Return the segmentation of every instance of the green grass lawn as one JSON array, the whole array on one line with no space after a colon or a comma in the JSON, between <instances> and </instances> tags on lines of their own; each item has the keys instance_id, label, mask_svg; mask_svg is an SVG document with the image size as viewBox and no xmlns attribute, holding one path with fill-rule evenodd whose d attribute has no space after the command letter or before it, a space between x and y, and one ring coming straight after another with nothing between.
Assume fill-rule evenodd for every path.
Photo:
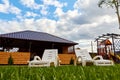
<instances>
[{"instance_id":1,"label":"green grass lawn","mask_svg":"<svg viewBox=\"0 0 120 80\"><path fill-rule=\"evenodd\" d=\"M80 66L76 66L68 65L70 66L66 66L52 67L33 67L31 68L27 66L0 66L0 80L120 80L120 65L109 66L105 67L95 66L86 66L84 67Z\"/></svg>"}]
</instances>

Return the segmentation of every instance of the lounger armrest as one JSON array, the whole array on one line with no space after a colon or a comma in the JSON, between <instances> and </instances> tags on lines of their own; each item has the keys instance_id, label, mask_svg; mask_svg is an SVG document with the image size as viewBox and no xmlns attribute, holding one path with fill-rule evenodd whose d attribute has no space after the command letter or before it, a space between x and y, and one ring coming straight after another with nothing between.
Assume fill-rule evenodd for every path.
<instances>
[{"instance_id":1,"label":"lounger armrest","mask_svg":"<svg viewBox=\"0 0 120 80\"><path fill-rule=\"evenodd\" d=\"M80 56L77 57L77 62L82 62L82 57Z\"/></svg>"},{"instance_id":2,"label":"lounger armrest","mask_svg":"<svg viewBox=\"0 0 120 80\"><path fill-rule=\"evenodd\" d=\"M103 57L99 55L96 56L92 59L94 60L98 59L103 60Z\"/></svg>"},{"instance_id":3,"label":"lounger armrest","mask_svg":"<svg viewBox=\"0 0 120 80\"><path fill-rule=\"evenodd\" d=\"M57 57L57 62L58 64L56 65L60 66L61 61L58 55Z\"/></svg>"},{"instance_id":4,"label":"lounger armrest","mask_svg":"<svg viewBox=\"0 0 120 80\"><path fill-rule=\"evenodd\" d=\"M84 56L78 56L77 59L77 63L82 63L82 66L86 66L86 57Z\"/></svg>"},{"instance_id":5,"label":"lounger armrest","mask_svg":"<svg viewBox=\"0 0 120 80\"><path fill-rule=\"evenodd\" d=\"M38 56L34 56L34 59L33 60L41 61L41 58Z\"/></svg>"}]
</instances>

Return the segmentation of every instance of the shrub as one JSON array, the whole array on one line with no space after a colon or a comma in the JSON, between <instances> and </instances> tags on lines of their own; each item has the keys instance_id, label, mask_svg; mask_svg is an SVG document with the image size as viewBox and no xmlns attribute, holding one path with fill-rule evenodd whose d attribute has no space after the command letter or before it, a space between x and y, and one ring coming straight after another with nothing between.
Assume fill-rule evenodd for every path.
<instances>
[{"instance_id":1,"label":"shrub","mask_svg":"<svg viewBox=\"0 0 120 80\"><path fill-rule=\"evenodd\" d=\"M8 59L8 64L11 65L13 64L13 59L11 55L10 56Z\"/></svg>"},{"instance_id":2,"label":"shrub","mask_svg":"<svg viewBox=\"0 0 120 80\"><path fill-rule=\"evenodd\" d=\"M71 57L70 64L74 64L74 59L72 58Z\"/></svg>"}]
</instances>

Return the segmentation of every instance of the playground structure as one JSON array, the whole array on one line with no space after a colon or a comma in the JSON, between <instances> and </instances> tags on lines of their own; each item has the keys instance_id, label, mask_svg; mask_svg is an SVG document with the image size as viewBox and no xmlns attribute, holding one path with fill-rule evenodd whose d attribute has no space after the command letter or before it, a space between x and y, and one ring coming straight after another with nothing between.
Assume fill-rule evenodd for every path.
<instances>
[{"instance_id":1,"label":"playground structure","mask_svg":"<svg viewBox=\"0 0 120 80\"><path fill-rule=\"evenodd\" d=\"M108 59L112 59L114 62L119 63L120 63L120 34L116 34L112 33L111 34L107 33L108 34L104 34L100 36L97 36L99 37L94 40L97 42L97 51L98 55L102 55L104 57L102 58Z\"/></svg>"}]
</instances>

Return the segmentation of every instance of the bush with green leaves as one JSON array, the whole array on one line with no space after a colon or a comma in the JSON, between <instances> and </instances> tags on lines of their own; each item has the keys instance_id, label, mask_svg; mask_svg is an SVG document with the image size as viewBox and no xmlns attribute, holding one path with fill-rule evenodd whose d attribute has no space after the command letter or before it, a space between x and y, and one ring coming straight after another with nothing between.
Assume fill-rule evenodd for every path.
<instances>
[{"instance_id":1,"label":"bush with green leaves","mask_svg":"<svg viewBox=\"0 0 120 80\"><path fill-rule=\"evenodd\" d=\"M71 57L70 64L74 64L74 59L72 58Z\"/></svg>"},{"instance_id":2,"label":"bush with green leaves","mask_svg":"<svg viewBox=\"0 0 120 80\"><path fill-rule=\"evenodd\" d=\"M8 59L8 63L9 65L13 65L13 59L11 55L10 56Z\"/></svg>"}]
</instances>

